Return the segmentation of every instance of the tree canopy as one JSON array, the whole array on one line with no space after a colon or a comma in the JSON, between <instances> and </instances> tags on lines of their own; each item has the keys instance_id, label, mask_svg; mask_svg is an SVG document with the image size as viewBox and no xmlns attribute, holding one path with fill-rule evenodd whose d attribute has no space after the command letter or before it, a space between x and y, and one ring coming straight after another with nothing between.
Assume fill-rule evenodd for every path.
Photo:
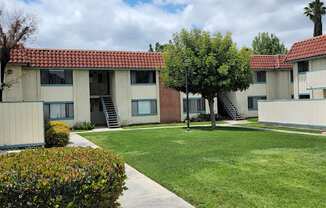
<instances>
[{"instance_id":1,"label":"tree canopy","mask_svg":"<svg viewBox=\"0 0 326 208\"><path fill-rule=\"evenodd\" d=\"M0 102L2 102L2 96L4 88L7 86L4 79L6 67L10 60L10 53L11 49L15 48L18 44L23 43L36 31L36 25L33 19L30 15L26 15L22 13L18 13L12 14L6 13L2 10L0 10L0 62L1 66L0 71Z\"/></svg>"},{"instance_id":2,"label":"tree canopy","mask_svg":"<svg viewBox=\"0 0 326 208\"><path fill-rule=\"evenodd\" d=\"M209 102L212 125L215 128L214 102L214 98L220 93L229 91L244 90L248 88L251 80L251 76L249 62L251 52L248 49L238 50L232 39L230 34L223 36L219 33L212 35L208 32L195 29L190 31L183 29L181 32L174 34L173 39L166 47L164 51L165 70L163 70L163 80L168 87L184 92L186 91L186 82L185 75L188 69L189 79L188 84L189 92L194 94L199 93Z\"/></svg>"},{"instance_id":3,"label":"tree canopy","mask_svg":"<svg viewBox=\"0 0 326 208\"><path fill-rule=\"evenodd\" d=\"M252 46L254 54L267 55L287 54L287 50L285 46L276 35L273 34L269 35L269 33L265 32L261 33L259 33L254 39L252 43Z\"/></svg>"},{"instance_id":4,"label":"tree canopy","mask_svg":"<svg viewBox=\"0 0 326 208\"><path fill-rule=\"evenodd\" d=\"M322 16L326 14L326 8L324 5L324 3L319 0L315 0L311 2L310 2L308 6L304 8L304 13L307 17L311 18L310 19L314 24L314 36L319 36L323 34L322 23Z\"/></svg>"}]
</instances>

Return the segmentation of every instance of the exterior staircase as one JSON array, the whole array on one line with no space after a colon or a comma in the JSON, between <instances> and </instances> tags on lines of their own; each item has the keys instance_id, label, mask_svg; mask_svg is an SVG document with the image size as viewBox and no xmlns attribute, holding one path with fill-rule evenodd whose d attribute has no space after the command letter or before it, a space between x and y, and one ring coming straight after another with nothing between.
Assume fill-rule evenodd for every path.
<instances>
[{"instance_id":1,"label":"exterior staircase","mask_svg":"<svg viewBox=\"0 0 326 208\"><path fill-rule=\"evenodd\" d=\"M224 94L222 94L218 96L218 98L226 112L231 118L231 119L236 120L241 120L245 119L245 118L241 116L238 110L233 104L229 98Z\"/></svg>"},{"instance_id":2,"label":"exterior staircase","mask_svg":"<svg viewBox=\"0 0 326 208\"><path fill-rule=\"evenodd\" d=\"M103 96L101 97L101 101L103 108L103 112L105 116L106 121L108 128L116 128L120 127L120 125L117 114L116 110L111 97L109 96Z\"/></svg>"}]
</instances>

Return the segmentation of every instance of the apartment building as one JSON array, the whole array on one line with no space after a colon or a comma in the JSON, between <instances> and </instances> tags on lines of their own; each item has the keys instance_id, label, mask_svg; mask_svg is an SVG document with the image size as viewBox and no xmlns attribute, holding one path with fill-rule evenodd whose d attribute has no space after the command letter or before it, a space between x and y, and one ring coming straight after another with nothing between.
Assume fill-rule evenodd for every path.
<instances>
[{"instance_id":1,"label":"apartment building","mask_svg":"<svg viewBox=\"0 0 326 208\"><path fill-rule=\"evenodd\" d=\"M5 77L6 81L12 86L6 89L3 97L5 102L19 102L40 101L44 102L44 120L61 120L71 125L86 121L101 125L108 125L108 127L115 127L123 125L180 121L184 119L183 94L164 87L160 79L160 71L163 65L161 53L79 50L45 49L18 48L12 51L11 58ZM190 109L192 116L209 112L208 103L197 95L192 95Z\"/></svg>"}]
</instances>

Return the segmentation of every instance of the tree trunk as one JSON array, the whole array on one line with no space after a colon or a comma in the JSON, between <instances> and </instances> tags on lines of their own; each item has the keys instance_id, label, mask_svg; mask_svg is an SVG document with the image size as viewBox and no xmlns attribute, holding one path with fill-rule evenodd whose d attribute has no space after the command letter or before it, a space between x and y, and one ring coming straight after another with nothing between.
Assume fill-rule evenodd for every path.
<instances>
[{"instance_id":1,"label":"tree trunk","mask_svg":"<svg viewBox=\"0 0 326 208\"><path fill-rule=\"evenodd\" d=\"M0 48L0 72L1 70L0 77L0 102L3 102L3 98L4 84L5 72L6 66L10 59L10 49L6 48Z\"/></svg>"},{"instance_id":2,"label":"tree trunk","mask_svg":"<svg viewBox=\"0 0 326 208\"><path fill-rule=\"evenodd\" d=\"M314 37L319 36L323 34L322 29L322 20L321 18L317 20L316 21L314 25Z\"/></svg>"},{"instance_id":3,"label":"tree trunk","mask_svg":"<svg viewBox=\"0 0 326 208\"><path fill-rule=\"evenodd\" d=\"M210 114L211 123L211 127L214 128L216 127L216 122L214 108L214 98L209 98L208 100L209 104Z\"/></svg>"}]
</instances>

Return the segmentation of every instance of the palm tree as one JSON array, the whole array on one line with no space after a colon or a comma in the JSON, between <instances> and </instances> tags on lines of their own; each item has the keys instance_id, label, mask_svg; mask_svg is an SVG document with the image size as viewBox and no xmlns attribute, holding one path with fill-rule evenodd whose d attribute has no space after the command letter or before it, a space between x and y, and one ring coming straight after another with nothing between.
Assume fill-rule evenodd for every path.
<instances>
[{"instance_id":1,"label":"palm tree","mask_svg":"<svg viewBox=\"0 0 326 208\"><path fill-rule=\"evenodd\" d=\"M304 13L307 17L311 18L310 19L314 24L314 37L322 35L323 31L322 30L322 16L326 14L326 8L324 5L324 3L319 0L315 0L311 2L310 1L309 6L308 6L304 8Z\"/></svg>"}]
</instances>

